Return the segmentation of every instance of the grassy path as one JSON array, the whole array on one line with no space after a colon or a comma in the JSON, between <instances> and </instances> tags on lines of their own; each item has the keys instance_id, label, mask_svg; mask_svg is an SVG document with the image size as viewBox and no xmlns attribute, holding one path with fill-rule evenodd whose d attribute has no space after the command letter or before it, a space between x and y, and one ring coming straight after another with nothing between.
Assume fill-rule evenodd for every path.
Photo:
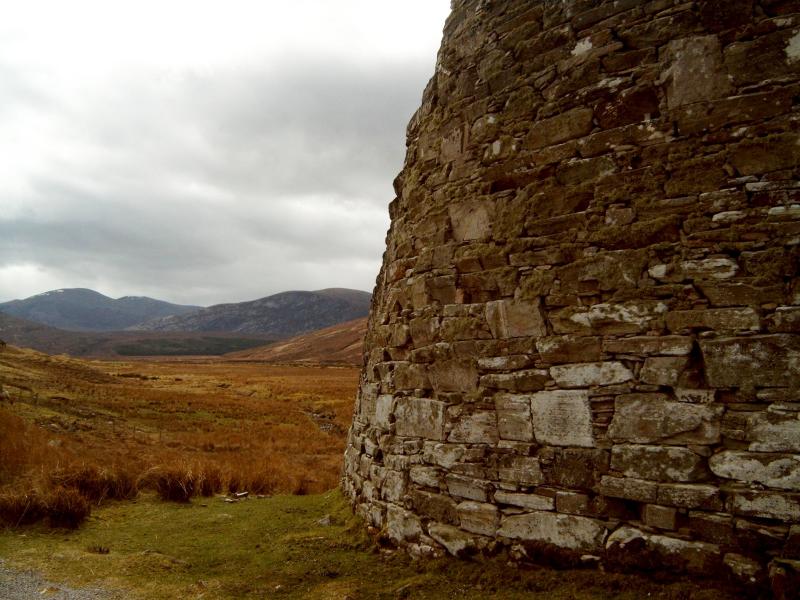
<instances>
[{"instance_id":1,"label":"grassy path","mask_svg":"<svg viewBox=\"0 0 800 600\"><path fill-rule=\"evenodd\" d=\"M184 505L169 504L145 495L134 502L112 503L95 510L88 523L76 531L53 531L37 527L0 533L0 557L14 568L39 570L49 579L78 587L100 587L119 592L125 597L150 599L201 598L311 598L315 599L408 598L506 598L573 599L621 598L708 599L735 598L722 590L685 582L658 584L641 577L605 574L595 571L521 570L494 559L483 563L446 560L416 563L400 552L380 550L362 537L338 491L314 496L279 496L230 504L217 497Z\"/></svg>"}]
</instances>

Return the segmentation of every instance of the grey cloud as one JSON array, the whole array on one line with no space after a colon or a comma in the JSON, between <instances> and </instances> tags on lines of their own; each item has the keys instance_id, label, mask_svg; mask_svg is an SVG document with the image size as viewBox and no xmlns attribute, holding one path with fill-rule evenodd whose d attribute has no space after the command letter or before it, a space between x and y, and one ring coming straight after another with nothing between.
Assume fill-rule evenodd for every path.
<instances>
[{"instance_id":1,"label":"grey cloud","mask_svg":"<svg viewBox=\"0 0 800 600\"><path fill-rule=\"evenodd\" d=\"M123 293L147 293L182 302L208 303L253 298L291 288L309 288L339 285L371 289L378 269L388 217L385 209L392 196L391 181L403 165L405 124L417 105L433 64L331 64L297 58L277 69L232 68L215 72L162 74L122 73L114 86L81 102L58 103L56 115L80 151L43 164L31 175L25 213L5 220L0 209L0 266L22 262L39 264L79 286L91 282L119 289L120 281L131 287ZM0 289L0 298L16 297L14 290ZM0 90L0 103L16 91Z\"/></svg>"}]
</instances>

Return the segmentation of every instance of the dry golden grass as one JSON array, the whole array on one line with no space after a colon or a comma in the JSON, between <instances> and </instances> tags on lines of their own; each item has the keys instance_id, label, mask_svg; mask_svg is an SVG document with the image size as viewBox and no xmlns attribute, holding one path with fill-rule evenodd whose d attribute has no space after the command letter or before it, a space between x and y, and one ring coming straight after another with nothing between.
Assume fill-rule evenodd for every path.
<instances>
[{"instance_id":1,"label":"dry golden grass","mask_svg":"<svg viewBox=\"0 0 800 600\"><path fill-rule=\"evenodd\" d=\"M0 491L8 497L46 498L48 494L61 493L67 506L71 489L95 504L106 498L131 498L140 487L154 489L165 499L184 500L191 496L240 491L262 494L281 492L301 494L327 490L337 486L346 430L349 423L359 373L354 368L277 366L267 364L197 360L186 361L86 362L9 347L0 350L0 382L15 402L0 406Z\"/></svg>"}]
</instances>

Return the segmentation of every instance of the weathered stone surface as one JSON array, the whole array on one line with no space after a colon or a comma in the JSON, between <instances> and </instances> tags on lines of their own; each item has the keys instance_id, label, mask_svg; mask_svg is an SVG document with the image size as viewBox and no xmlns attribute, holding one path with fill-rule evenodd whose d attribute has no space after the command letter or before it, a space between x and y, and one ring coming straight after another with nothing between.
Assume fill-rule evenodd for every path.
<instances>
[{"instance_id":1,"label":"weathered stone surface","mask_svg":"<svg viewBox=\"0 0 800 600\"><path fill-rule=\"evenodd\" d=\"M469 499L482 502L488 501L490 486L489 482L455 474L450 474L446 476L446 483L449 494L455 497Z\"/></svg>"},{"instance_id":2,"label":"weathered stone surface","mask_svg":"<svg viewBox=\"0 0 800 600\"><path fill-rule=\"evenodd\" d=\"M441 476L442 472L440 468L421 465L413 465L409 471L409 477L412 482L425 487L438 488L443 481Z\"/></svg>"},{"instance_id":3,"label":"weathered stone surface","mask_svg":"<svg viewBox=\"0 0 800 600\"><path fill-rule=\"evenodd\" d=\"M760 327L760 319L758 313L750 308L723 308L719 309L691 310L670 312L666 316L666 323L670 331L677 332L694 328L710 329L723 333L746 331L758 331Z\"/></svg>"},{"instance_id":4,"label":"weathered stone surface","mask_svg":"<svg viewBox=\"0 0 800 600\"><path fill-rule=\"evenodd\" d=\"M603 351L610 353L633 354L647 356L684 356L690 353L693 345L691 337L683 336L637 336L615 339L603 339Z\"/></svg>"},{"instance_id":5,"label":"weathered stone surface","mask_svg":"<svg viewBox=\"0 0 800 600\"><path fill-rule=\"evenodd\" d=\"M756 452L789 452L800 453L800 412L787 415L758 413L748 420L747 438L750 442L749 450Z\"/></svg>"},{"instance_id":6,"label":"weathered stone surface","mask_svg":"<svg viewBox=\"0 0 800 600\"><path fill-rule=\"evenodd\" d=\"M565 388L575 388L623 383L633 378L631 371L621 363L611 362L582 363L567 365L560 365L551 367L550 372L558 385Z\"/></svg>"},{"instance_id":7,"label":"weathered stone surface","mask_svg":"<svg viewBox=\"0 0 800 600\"><path fill-rule=\"evenodd\" d=\"M497 491L494 496L495 502L525 508L531 510L554 510L555 506L555 500L551 497L534 494L518 493L514 493L501 491Z\"/></svg>"},{"instance_id":8,"label":"weathered stone surface","mask_svg":"<svg viewBox=\"0 0 800 600\"><path fill-rule=\"evenodd\" d=\"M567 446L590 447L594 446L594 442L591 423L591 411L587 392L578 390L554 390L541 392L531 395L531 412L535 439L542 444L548 444L556 446Z\"/></svg>"},{"instance_id":9,"label":"weathered stone surface","mask_svg":"<svg viewBox=\"0 0 800 600\"><path fill-rule=\"evenodd\" d=\"M406 542L417 539L423 532L421 522L419 518L411 512L390 503L387 507L387 533L390 538L398 543Z\"/></svg>"},{"instance_id":10,"label":"weathered stone surface","mask_svg":"<svg viewBox=\"0 0 800 600\"><path fill-rule=\"evenodd\" d=\"M502 300L486 303L486 318L494 338L512 338L530 336L541 336L546 335L546 327L540 311L539 301Z\"/></svg>"},{"instance_id":11,"label":"weathered stone surface","mask_svg":"<svg viewBox=\"0 0 800 600\"><path fill-rule=\"evenodd\" d=\"M702 341L700 345L706 367L706 376L710 385L717 387L780 387L798 385L800 381L800 338L784 334L751 336L744 338L724 338Z\"/></svg>"},{"instance_id":12,"label":"weathered stone surface","mask_svg":"<svg viewBox=\"0 0 800 600\"><path fill-rule=\"evenodd\" d=\"M656 502L658 490L658 485L654 482L631 478L604 476L601 481L600 490L603 495L611 497L628 499L643 502Z\"/></svg>"},{"instance_id":13,"label":"weathered stone surface","mask_svg":"<svg viewBox=\"0 0 800 600\"><path fill-rule=\"evenodd\" d=\"M534 439L531 412L531 401L529 396L519 395L505 395L496 397L495 402L497 414L497 423L499 438L505 440L531 441Z\"/></svg>"},{"instance_id":14,"label":"weathered stone surface","mask_svg":"<svg viewBox=\"0 0 800 600\"><path fill-rule=\"evenodd\" d=\"M548 371L539 369L527 369L525 370L519 370L512 373L495 373L483 376L480 380L481 385L488 388L518 392L526 392L543 390L549 379L549 375Z\"/></svg>"},{"instance_id":15,"label":"weathered stone surface","mask_svg":"<svg viewBox=\"0 0 800 600\"><path fill-rule=\"evenodd\" d=\"M474 541L473 536L456 527L435 522L428 525L428 533L434 540L440 544L453 556L460 556L468 549L474 546Z\"/></svg>"},{"instance_id":16,"label":"weathered stone surface","mask_svg":"<svg viewBox=\"0 0 800 600\"><path fill-rule=\"evenodd\" d=\"M554 364L577 362L599 361L601 355L601 343L599 338L564 336L553 336L544 338L537 338L536 347L543 361Z\"/></svg>"},{"instance_id":17,"label":"weathered stone surface","mask_svg":"<svg viewBox=\"0 0 800 600\"><path fill-rule=\"evenodd\" d=\"M800 494L789 494L784 492L764 491L742 491L730 494L726 504L727 510L735 514L747 516L771 519L776 519L792 523L800 522Z\"/></svg>"},{"instance_id":18,"label":"weathered stone surface","mask_svg":"<svg viewBox=\"0 0 800 600\"><path fill-rule=\"evenodd\" d=\"M685 448L638 445L617 445L612 449L611 468L621 472L626 476L640 479L671 482L688 482L701 480L705 478L707 474L705 463L701 456Z\"/></svg>"},{"instance_id":19,"label":"weathered stone surface","mask_svg":"<svg viewBox=\"0 0 800 600\"><path fill-rule=\"evenodd\" d=\"M609 438L616 441L644 444L655 442L666 444L713 444L720 441L720 429L723 407L704 405L697 405L671 401L663 394L630 394L618 396L615 403L615 413L608 431Z\"/></svg>"},{"instance_id":20,"label":"weathered stone surface","mask_svg":"<svg viewBox=\"0 0 800 600\"><path fill-rule=\"evenodd\" d=\"M643 507L642 519L646 525L660 529L668 530L672 530L676 529L676 520L677 512L675 508L662 506L652 504L648 504Z\"/></svg>"},{"instance_id":21,"label":"weathered stone surface","mask_svg":"<svg viewBox=\"0 0 800 600\"><path fill-rule=\"evenodd\" d=\"M569 549L587 552L596 551L601 548L606 535L606 529L602 522L583 517L571 515L563 515L551 512L533 512L525 514L502 517L498 535L507 538L542 542Z\"/></svg>"},{"instance_id":22,"label":"weathered stone surface","mask_svg":"<svg viewBox=\"0 0 800 600\"><path fill-rule=\"evenodd\" d=\"M396 400L395 415L395 422L397 435L413 437L420 437L433 440L444 440L444 429L446 404L440 401L424 398L400 398Z\"/></svg>"},{"instance_id":23,"label":"weathered stone surface","mask_svg":"<svg viewBox=\"0 0 800 600\"><path fill-rule=\"evenodd\" d=\"M497 507L492 504L468 501L458 504L457 508L460 521L461 528L467 531L481 535L492 536L496 534L499 524L500 515Z\"/></svg>"},{"instance_id":24,"label":"weathered stone surface","mask_svg":"<svg viewBox=\"0 0 800 600\"><path fill-rule=\"evenodd\" d=\"M707 35L684 38L670 42L667 46L667 58L669 66L664 75L667 80L667 101L670 108L675 108L700 101L716 99L727 95L731 90L731 85L724 67L720 41L716 35Z\"/></svg>"},{"instance_id":25,"label":"weathered stone surface","mask_svg":"<svg viewBox=\"0 0 800 600\"><path fill-rule=\"evenodd\" d=\"M509 544L546 558L596 552L611 569L632 566L713 574L734 571L743 581L774 556L800 557L788 525L800 526L797 458L800 453L800 201L797 100L800 83L800 38L794 0L667 1L454 2L434 76L408 128L406 161L389 208L391 227L374 297L358 400L345 452L343 489L367 522L388 528L415 554L494 552ZM606 526L616 539L607 549L598 539ZM401 509L411 511L428 531L421 533ZM606 521L560 520L558 515ZM715 544L727 552L726 568Z\"/></svg>"},{"instance_id":26,"label":"weathered stone surface","mask_svg":"<svg viewBox=\"0 0 800 600\"><path fill-rule=\"evenodd\" d=\"M394 406L394 399L393 395L381 395L376 399L374 417L373 423L378 427L384 429L388 429L390 425Z\"/></svg>"},{"instance_id":27,"label":"weathered stone surface","mask_svg":"<svg viewBox=\"0 0 800 600\"><path fill-rule=\"evenodd\" d=\"M689 360L684 357L648 357L645 361L640 376L640 380L644 383L662 386L676 387L680 377Z\"/></svg>"},{"instance_id":28,"label":"weathered stone surface","mask_svg":"<svg viewBox=\"0 0 800 600\"><path fill-rule=\"evenodd\" d=\"M511 483L525 485L535 485L543 483L543 476L538 457L511 456L503 460L498 468L498 475L501 482Z\"/></svg>"},{"instance_id":29,"label":"weathered stone surface","mask_svg":"<svg viewBox=\"0 0 800 600\"><path fill-rule=\"evenodd\" d=\"M442 523L447 523L458 525L459 521L457 510L457 504L453 499L446 495L419 490L412 490L409 495L414 512L420 516L429 518Z\"/></svg>"},{"instance_id":30,"label":"weathered stone surface","mask_svg":"<svg viewBox=\"0 0 800 600\"><path fill-rule=\"evenodd\" d=\"M746 483L757 483L772 488L800 491L800 456L787 454L775 454L729 451L723 451L709 458L709 466L713 473L717 476Z\"/></svg>"},{"instance_id":31,"label":"weathered stone surface","mask_svg":"<svg viewBox=\"0 0 800 600\"><path fill-rule=\"evenodd\" d=\"M723 510L720 491L716 486L700 484L659 484L656 497L658 503L682 508L716 510Z\"/></svg>"},{"instance_id":32,"label":"weathered stone surface","mask_svg":"<svg viewBox=\"0 0 800 600\"><path fill-rule=\"evenodd\" d=\"M637 553L642 553L642 541L645 551L656 553L662 560L661 566L669 570L678 571L686 571L697 574L707 573L713 570L719 561L720 551L718 546L702 542L687 541L660 535L648 534L629 526L623 526L610 535L606 543L606 547L609 551L622 550L629 544L637 548Z\"/></svg>"},{"instance_id":33,"label":"weathered stone surface","mask_svg":"<svg viewBox=\"0 0 800 600\"><path fill-rule=\"evenodd\" d=\"M472 413L463 415L456 420L448 436L448 442L476 443L492 441L498 440L497 413L494 411L477 411Z\"/></svg>"}]
</instances>

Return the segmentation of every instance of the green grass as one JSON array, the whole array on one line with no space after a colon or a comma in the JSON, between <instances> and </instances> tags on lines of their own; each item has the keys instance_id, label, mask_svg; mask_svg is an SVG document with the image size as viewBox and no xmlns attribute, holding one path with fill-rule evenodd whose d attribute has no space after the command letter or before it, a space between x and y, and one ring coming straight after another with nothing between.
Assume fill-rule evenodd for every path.
<instances>
[{"instance_id":1,"label":"green grass","mask_svg":"<svg viewBox=\"0 0 800 600\"><path fill-rule=\"evenodd\" d=\"M524 569L509 565L502 557L479 563L446 559L415 563L402 552L382 550L370 541L337 491L311 496L279 496L228 504L219 498L199 499L188 505L174 505L145 496L136 501L109 503L95 510L89 522L76 531L54 531L36 527L0 532L0 556L12 566L41 570L49 579L75 586L88 585L122 591L123 597L154 599L195 598L360 598L531 598L543 600L617 598L707 599L734 598L713 586L683 582L658 584L639 576L606 574L594 570L558 571L544 568ZM332 516L332 526L322 526L317 523L325 515Z\"/></svg>"},{"instance_id":2,"label":"green grass","mask_svg":"<svg viewBox=\"0 0 800 600\"><path fill-rule=\"evenodd\" d=\"M114 346L114 351L121 356L162 356L221 355L230 352L239 351L266 345L270 341L263 339L214 337L201 337L199 338L183 338L147 339L132 341Z\"/></svg>"}]
</instances>

